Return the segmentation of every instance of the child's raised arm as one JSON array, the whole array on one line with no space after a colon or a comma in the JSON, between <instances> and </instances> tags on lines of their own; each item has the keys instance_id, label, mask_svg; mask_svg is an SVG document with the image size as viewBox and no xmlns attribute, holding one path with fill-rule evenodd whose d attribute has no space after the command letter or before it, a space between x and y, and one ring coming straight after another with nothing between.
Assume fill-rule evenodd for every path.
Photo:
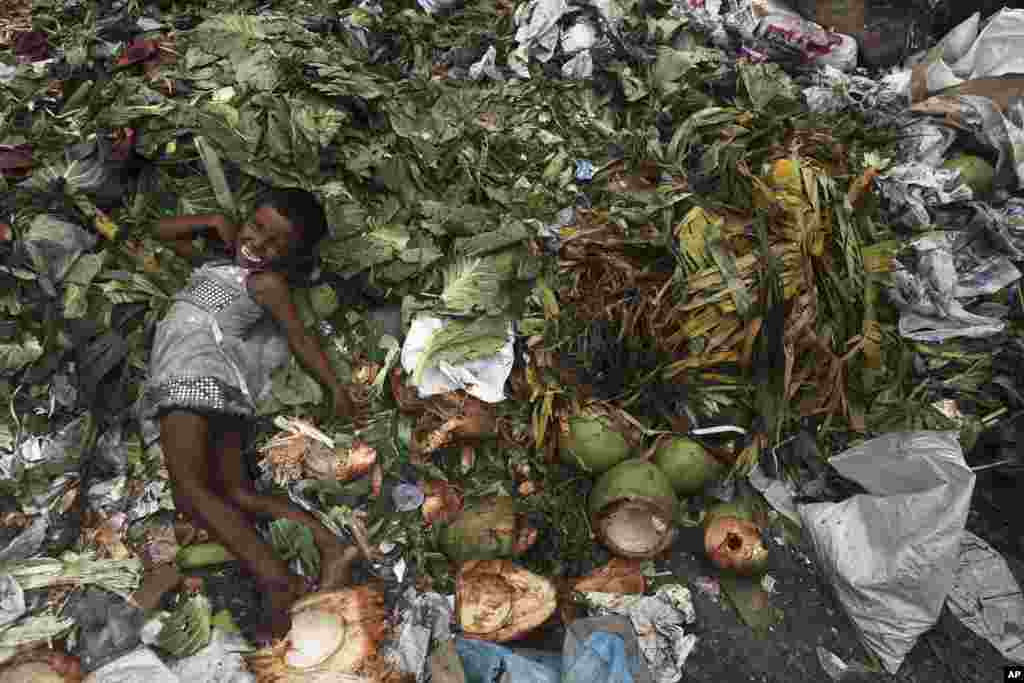
<instances>
[{"instance_id":1,"label":"child's raised arm","mask_svg":"<svg viewBox=\"0 0 1024 683\"><path fill-rule=\"evenodd\" d=\"M305 329L293 300L286 280L281 274L271 271L257 272L249 277L247 286L254 299L269 311L282 327L286 335L290 348L303 367L319 381L321 385L331 393L335 411L340 417L358 419L348 393L337 379L326 355L316 340Z\"/></svg>"},{"instance_id":2,"label":"child's raised arm","mask_svg":"<svg viewBox=\"0 0 1024 683\"><path fill-rule=\"evenodd\" d=\"M232 245L238 228L222 214L207 214L205 215L187 215L161 219L157 224L154 232L157 238L170 244L172 249L181 256L188 258L194 256L194 251L192 241L196 233L203 230L214 229L225 244Z\"/></svg>"}]
</instances>

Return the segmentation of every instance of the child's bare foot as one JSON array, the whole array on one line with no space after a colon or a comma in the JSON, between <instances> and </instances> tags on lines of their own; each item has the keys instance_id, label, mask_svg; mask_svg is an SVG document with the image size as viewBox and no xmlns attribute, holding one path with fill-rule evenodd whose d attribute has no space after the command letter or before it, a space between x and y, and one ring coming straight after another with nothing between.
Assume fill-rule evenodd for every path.
<instances>
[{"instance_id":1,"label":"child's bare foot","mask_svg":"<svg viewBox=\"0 0 1024 683\"><path fill-rule=\"evenodd\" d=\"M263 621L256 631L256 639L259 645L269 645L272 641L284 638L291 629L291 608L310 588L304 577L292 576L288 578L270 581L260 586L263 593L262 597Z\"/></svg>"},{"instance_id":2,"label":"child's bare foot","mask_svg":"<svg viewBox=\"0 0 1024 683\"><path fill-rule=\"evenodd\" d=\"M352 578L352 567L362 554L355 546L338 544L333 544L334 547L322 552L319 590L333 590L351 584Z\"/></svg>"}]
</instances>

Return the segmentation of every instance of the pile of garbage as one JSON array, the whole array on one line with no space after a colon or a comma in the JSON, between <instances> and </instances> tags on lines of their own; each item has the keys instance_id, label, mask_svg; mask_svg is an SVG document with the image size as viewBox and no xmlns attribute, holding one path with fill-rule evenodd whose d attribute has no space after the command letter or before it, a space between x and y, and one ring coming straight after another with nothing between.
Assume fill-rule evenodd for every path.
<instances>
[{"instance_id":1,"label":"pile of garbage","mask_svg":"<svg viewBox=\"0 0 1024 683\"><path fill-rule=\"evenodd\" d=\"M702 528L708 565L737 585L770 592L768 525L784 519L806 533L869 650L892 672L946 604L1012 659L1020 639L974 612L971 597L1012 575L964 530L975 475L965 459L982 436L1014 424L1024 405L1021 274L1024 251L1024 123L1015 40L1024 27L1021 10L978 15L887 73L857 68L864 17L836 17L770 0L420 2L415 8L385 1L156 3L35 0L29 15L17 2L0 35L0 395L0 646L8 680L126 679L299 681L327 671L362 680L458 680L505 671L510 680L680 680L697 641L689 587L661 580L658 565L685 526ZM255 652L227 611L215 613L202 585L175 576L235 559L176 514L156 432L135 413L154 327L190 274L190 264L153 237L152 226L163 216L211 213L242 219L267 186L309 188L327 209L331 230L310 288L299 290L299 312L367 417L358 427L330 417L324 392L294 359L278 370L259 401L260 421L250 457L261 488L286 495L360 549L368 581L298 603L289 639ZM298 574L317 576L320 556L307 529L278 519L260 530ZM564 652L542 656L505 646L553 622L565 623ZM963 553L983 555L999 570L967 577ZM1015 464L1010 440L980 463ZM177 602L146 601L162 581Z\"/></svg>"}]
</instances>

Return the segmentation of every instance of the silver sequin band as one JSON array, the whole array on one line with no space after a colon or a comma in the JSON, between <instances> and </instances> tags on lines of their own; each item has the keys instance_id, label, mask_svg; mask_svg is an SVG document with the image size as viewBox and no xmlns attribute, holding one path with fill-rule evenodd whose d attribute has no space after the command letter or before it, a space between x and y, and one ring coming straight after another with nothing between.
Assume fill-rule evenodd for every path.
<instances>
[{"instance_id":1,"label":"silver sequin band","mask_svg":"<svg viewBox=\"0 0 1024 683\"><path fill-rule=\"evenodd\" d=\"M213 377L175 377L147 390L147 401L153 414L160 414L176 408L187 409L203 412L223 413L247 417L252 416L254 412L252 405L238 388L229 385Z\"/></svg>"}]
</instances>

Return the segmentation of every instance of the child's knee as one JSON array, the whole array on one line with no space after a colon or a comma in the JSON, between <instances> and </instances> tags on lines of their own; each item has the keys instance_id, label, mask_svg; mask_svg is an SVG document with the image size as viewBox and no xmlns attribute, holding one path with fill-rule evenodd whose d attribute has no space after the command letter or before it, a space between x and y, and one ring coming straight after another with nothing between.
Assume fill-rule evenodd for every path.
<instances>
[{"instance_id":1,"label":"child's knee","mask_svg":"<svg viewBox=\"0 0 1024 683\"><path fill-rule=\"evenodd\" d=\"M230 502L244 511L249 512L255 507L255 496L258 494L243 486L232 485L225 488L224 494Z\"/></svg>"}]
</instances>

